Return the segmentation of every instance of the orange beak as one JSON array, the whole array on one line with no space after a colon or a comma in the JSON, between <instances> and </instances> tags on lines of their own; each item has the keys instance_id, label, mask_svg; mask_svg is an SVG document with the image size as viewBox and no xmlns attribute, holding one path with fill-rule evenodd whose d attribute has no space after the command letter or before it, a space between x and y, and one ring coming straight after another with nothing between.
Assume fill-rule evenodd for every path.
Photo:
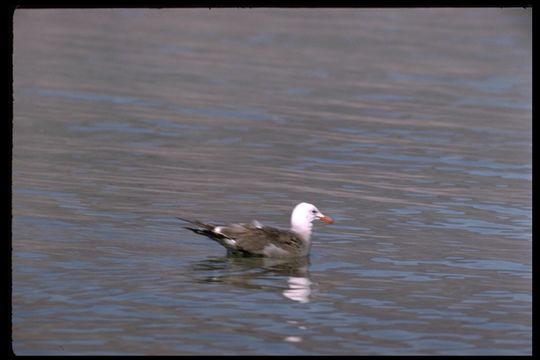
<instances>
[{"instance_id":1,"label":"orange beak","mask_svg":"<svg viewBox=\"0 0 540 360\"><path fill-rule=\"evenodd\" d=\"M319 220L327 224L332 224L334 221L331 217L324 215L323 216L319 218Z\"/></svg>"}]
</instances>

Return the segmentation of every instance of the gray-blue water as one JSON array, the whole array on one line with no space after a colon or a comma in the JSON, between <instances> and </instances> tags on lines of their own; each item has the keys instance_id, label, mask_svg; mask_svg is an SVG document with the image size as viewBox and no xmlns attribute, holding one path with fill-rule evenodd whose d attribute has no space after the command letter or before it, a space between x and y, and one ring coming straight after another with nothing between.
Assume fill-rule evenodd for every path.
<instances>
[{"instance_id":1,"label":"gray-blue water","mask_svg":"<svg viewBox=\"0 0 540 360\"><path fill-rule=\"evenodd\" d=\"M13 216L13 267L12 324L13 348L16 354L488 354L530 354L532 346L531 125L532 90L531 9L288 9L22 10L14 12ZM310 261L227 258L220 245L181 228L176 215L214 222L257 221L287 229L291 210L298 201L311 202L336 220L334 225L316 225Z\"/></svg>"}]
</instances>

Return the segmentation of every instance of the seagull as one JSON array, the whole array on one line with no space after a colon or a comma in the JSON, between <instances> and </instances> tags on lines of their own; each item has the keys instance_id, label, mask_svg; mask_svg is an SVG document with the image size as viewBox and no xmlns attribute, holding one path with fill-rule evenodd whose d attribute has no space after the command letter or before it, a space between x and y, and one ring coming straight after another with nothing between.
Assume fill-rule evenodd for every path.
<instances>
[{"instance_id":1,"label":"seagull","mask_svg":"<svg viewBox=\"0 0 540 360\"><path fill-rule=\"evenodd\" d=\"M272 257L296 257L308 255L311 245L312 221L319 220L327 224L333 223L333 219L323 214L312 204L302 202L294 207L291 217L291 230L283 230L266 226L255 220L249 224L236 223L218 226L194 220L190 220L178 217L176 218L192 225L183 227L197 234L206 236L222 245L227 249L227 254L238 255Z\"/></svg>"}]
</instances>

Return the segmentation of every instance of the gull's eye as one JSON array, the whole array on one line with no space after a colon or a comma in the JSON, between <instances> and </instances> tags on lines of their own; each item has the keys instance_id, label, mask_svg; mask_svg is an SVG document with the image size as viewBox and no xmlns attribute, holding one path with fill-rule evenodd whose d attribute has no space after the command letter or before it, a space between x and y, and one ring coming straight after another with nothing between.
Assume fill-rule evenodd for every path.
<instances>
[{"instance_id":1,"label":"gull's eye","mask_svg":"<svg viewBox=\"0 0 540 360\"><path fill-rule=\"evenodd\" d=\"M316 213L317 215L317 210L312 210L311 213L315 215Z\"/></svg>"}]
</instances>

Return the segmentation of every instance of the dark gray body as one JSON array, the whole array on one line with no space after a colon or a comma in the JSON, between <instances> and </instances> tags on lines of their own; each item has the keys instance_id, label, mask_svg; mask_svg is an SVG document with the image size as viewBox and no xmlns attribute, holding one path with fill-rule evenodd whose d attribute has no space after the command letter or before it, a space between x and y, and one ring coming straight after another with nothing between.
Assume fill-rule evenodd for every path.
<instances>
[{"instance_id":1,"label":"dark gray body","mask_svg":"<svg viewBox=\"0 0 540 360\"><path fill-rule=\"evenodd\" d=\"M280 257L306 256L309 251L309 243L303 240L299 235L292 231L288 230L282 230L271 227L263 226L257 223L247 224L234 224L217 226L212 224L178 218L193 225L185 228L194 232L197 234L206 236L224 246L230 254L235 254L257 256Z\"/></svg>"}]
</instances>

